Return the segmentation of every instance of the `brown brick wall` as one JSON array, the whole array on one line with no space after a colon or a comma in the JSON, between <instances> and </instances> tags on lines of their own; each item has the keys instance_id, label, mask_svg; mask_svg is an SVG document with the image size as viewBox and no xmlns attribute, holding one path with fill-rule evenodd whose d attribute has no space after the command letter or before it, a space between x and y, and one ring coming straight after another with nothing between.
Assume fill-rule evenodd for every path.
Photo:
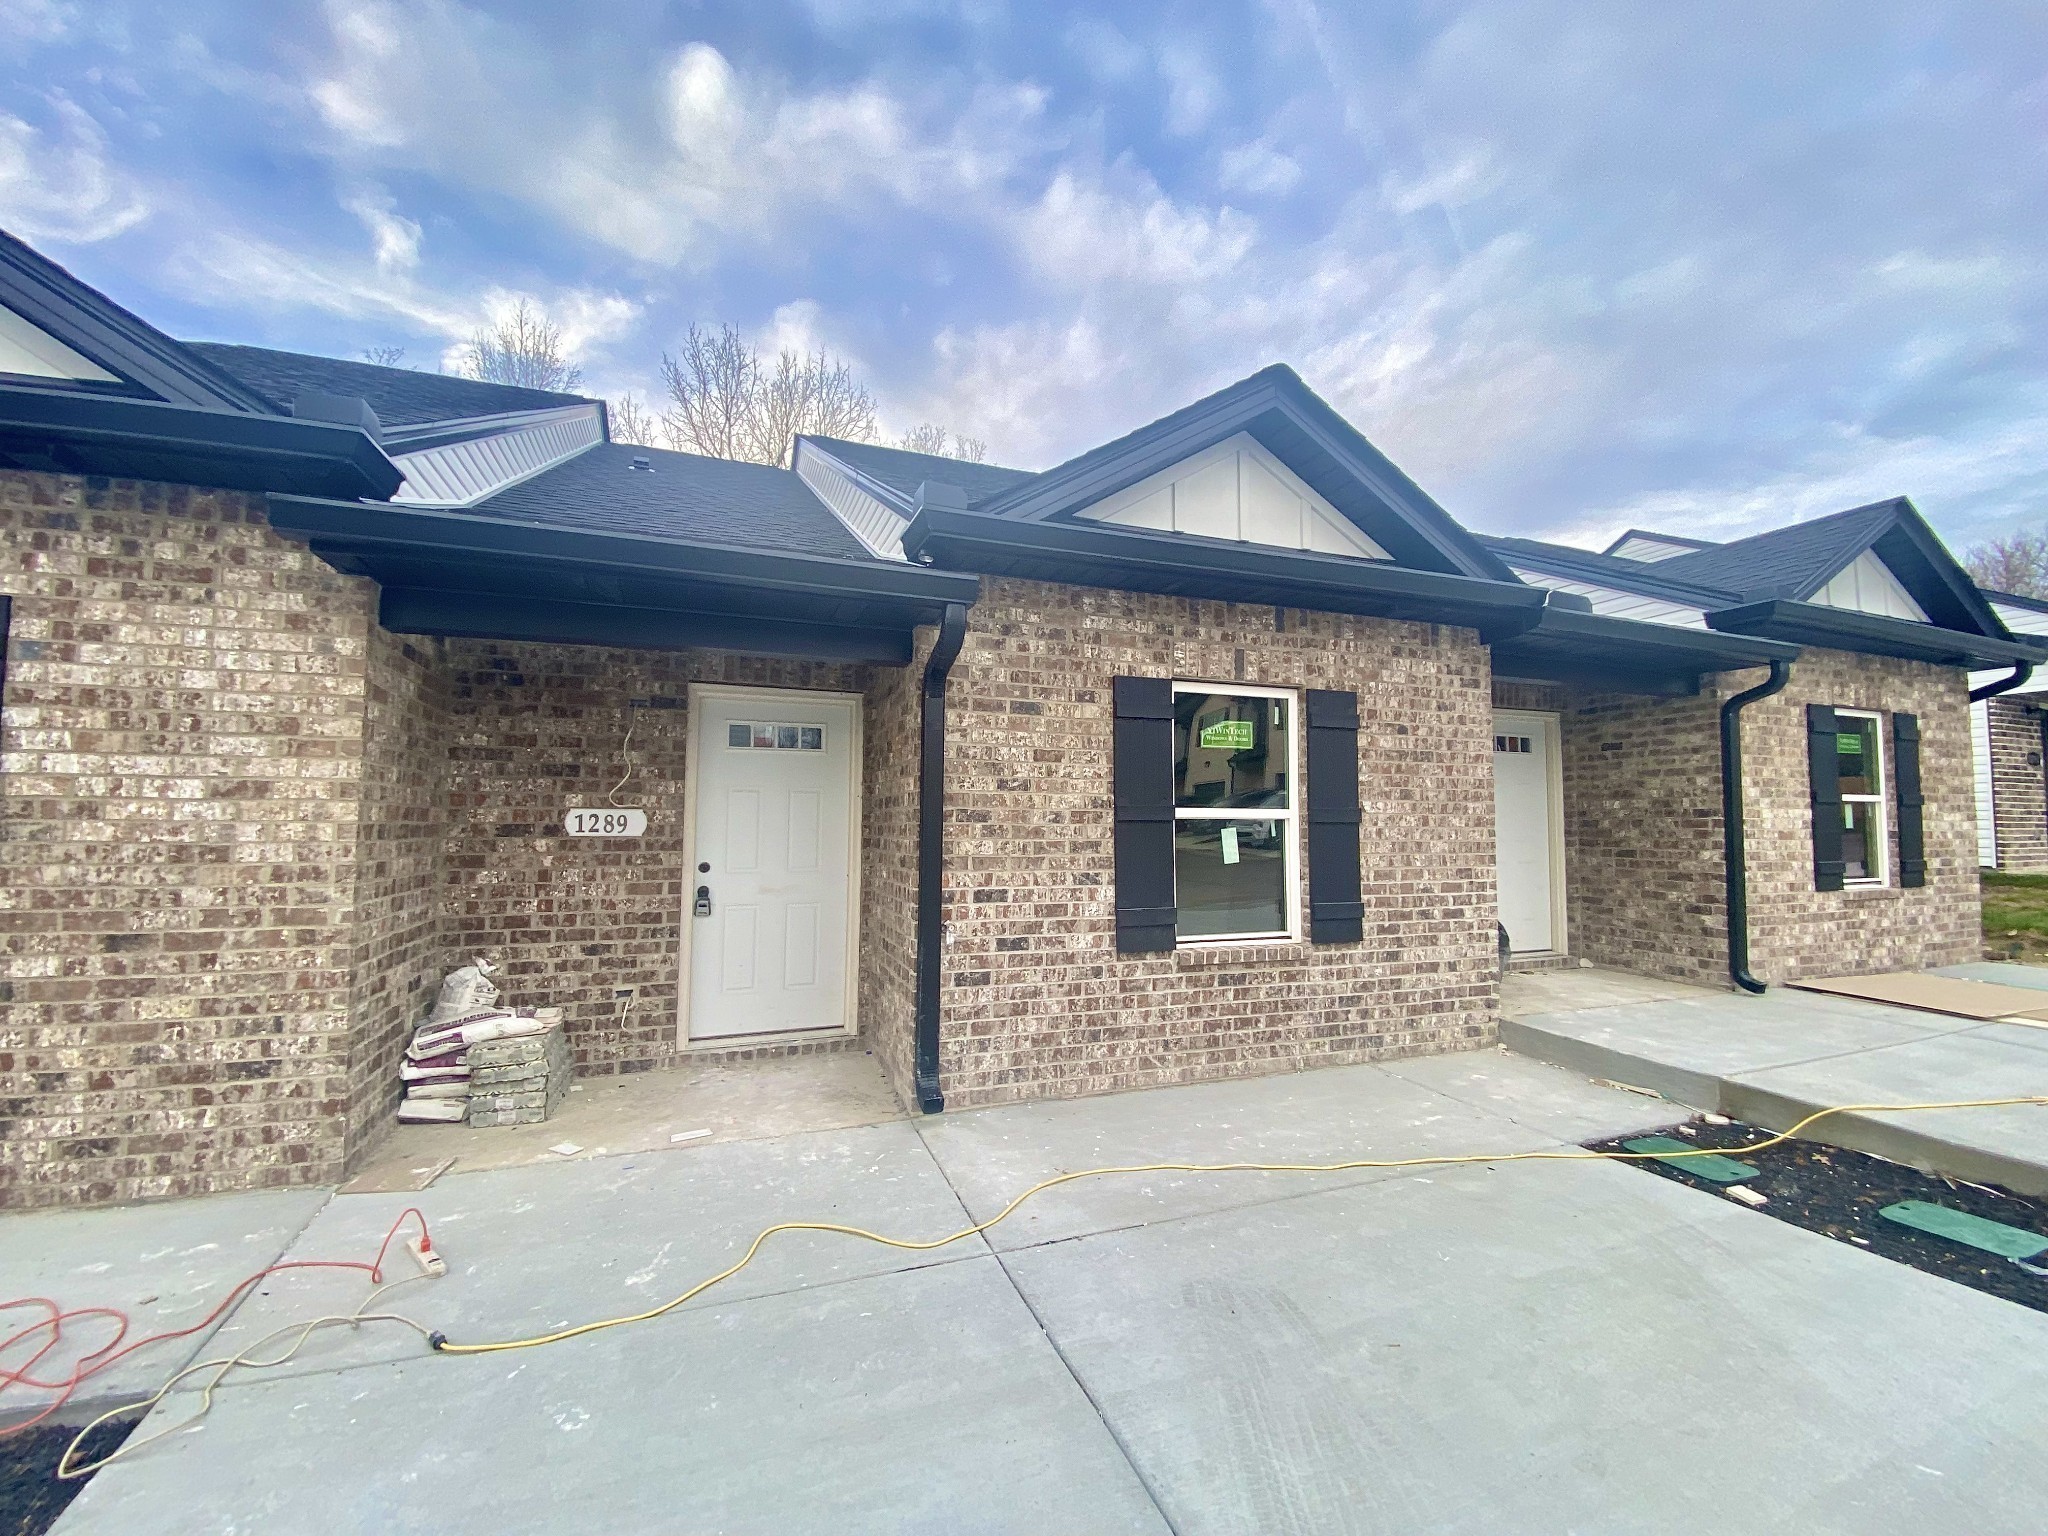
<instances>
[{"instance_id":1,"label":"brown brick wall","mask_svg":"<svg viewBox=\"0 0 2048 1536\"><path fill-rule=\"evenodd\" d=\"M270 532L258 498L148 484L0 471L0 587L15 597L0 779L0 1206L31 1206L318 1182L341 1172L347 1088L347 1036L368 590Z\"/></svg>"},{"instance_id":2,"label":"brown brick wall","mask_svg":"<svg viewBox=\"0 0 2048 1536\"><path fill-rule=\"evenodd\" d=\"M1566 690L1559 685L1499 678L1492 679L1491 690L1492 702L1495 709L1559 713L1567 704Z\"/></svg>"},{"instance_id":3,"label":"brown brick wall","mask_svg":"<svg viewBox=\"0 0 2048 1536\"><path fill-rule=\"evenodd\" d=\"M690 651L665 652L484 641L447 642L451 722L443 939L451 957L489 954L505 966L500 982L508 1003L562 1005L580 1072L645 1071L677 1059L681 922L690 875L684 863L683 792L691 681L858 692L868 683L868 669ZM588 840L561 836L561 815L573 805L605 806L628 761L633 769L616 802L648 811L648 832L640 839ZM613 989L637 986L638 997L622 1009Z\"/></svg>"},{"instance_id":4,"label":"brown brick wall","mask_svg":"<svg viewBox=\"0 0 2048 1536\"><path fill-rule=\"evenodd\" d=\"M904 1104L915 1106L914 1055L917 878L923 669L937 632L920 629L912 662L907 668L876 667L865 700L863 727L865 802L864 806L859 974L861 1032Z\"/></svg>"},{"instance_id":5,"label":"brown brick wall","mask_svg":"<svg viewBox=\"0 0 2048 1536\"><path fill-rule=\"evenodd\" d=\"M2030 697L1997 696L1987 701L1993 783L1993 808L1999 869L2017 872L2048 871L2048 784L2041 761L2043 745L2041 704Z\"/></svg>"},{"instance_id":6,"label":"brown brick wall","mask_svg":"<svg viewBox=\"0 0 2048 1536\"><path fill-rule=\"evenodd\" d=\"M1568 935L1571 954L1595 963L1712 985L1725 983L1727 959L1718 716L1724 693L1711 685L1698 696L1670 699L1625 695L1576 696L1561 717Z\"/></svg>"},{"instance_id":7,"label":"brown brick wall","mask_svg":"<svg viewBox=\"0 0 2048 1536\"><path fill-rule=\"evenodd\" d=\"M1489 1042L1496 1018L1488 656L1469 630L1290 611L1282 633L1273 609L990 579L952 676L949 733L947 916L942 1063L948 1106L1092 1092L1357 1061ZM1122 957L1114 950L1111 839L1111 679L1120 673L1358 691L1366 941L1355 945L1263 944Z\"/></svg>"},{"instance_id":8,"label":"brown brick wall","mask_svg":"<svg viewBox=\"0 0 2048 1536\"><path fill-rule=\"evenodd\" d=\"M438 640L393 635L373 623L369 628L366 661L364 770L358 811L353 969L347 1120L347 1157L351 1167L383 1137L401 1093L397 1076L398 1060L414 1027L431 1004L449 960L442 940L440 902L448 812L448 682Z\"/></svg>"},{"instance_id":9,"label":"brown brick wall","mask_svg":"<svg viewBox=\"0 0 2048 1536\"><path fill-rule=\"evenodd\" d=\"M1744 716L1753 974L1768 982L1807 976L1922 968L1978 958L1982 947L1973 781L1965 673L1897 659L1810 650L1794 663L1787 692L1749 707ZM1892 761L1890 710L1916 713L1920 729L1927 873L1925 886L1907 891L1897 885L1896 815L1892 813L1891 885L1823 893L1814 891L1804 709L1810 703L1883 711L1887 773Z\"/></svg>"}]
</instances>

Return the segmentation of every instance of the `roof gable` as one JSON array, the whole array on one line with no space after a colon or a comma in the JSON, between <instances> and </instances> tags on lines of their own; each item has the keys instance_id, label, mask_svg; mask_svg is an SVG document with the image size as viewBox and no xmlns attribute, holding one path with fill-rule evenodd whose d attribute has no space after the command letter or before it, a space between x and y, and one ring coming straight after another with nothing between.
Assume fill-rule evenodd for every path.
<instances>
[{"instance_id":1,"label":"roof gable","mask_svg":"<svg viewBox=\"0 0 2048 1536\"><path fill-rule=\"evenodd\" d=\"M279 415L270 402L12 236L0 231L0 305L27 330L16 339L32 343L37 335L63 349L57 363L71 371L30 375L36 384L145 396L167 403ZM84 370L68 363L67 357L84 361Z\"/></svg>"},{"instance_id":2,"label":"roof gable","mask_svg":"<svg viewBox=\"0 0 2048 1536\"><path fill-rule=\"evenodd\" d=\"M1416 569L1505 581L1515 580L1503 564L1284 365L1273 365L1185 408L973 505L976 511L1023 521L1072 521L1085 510L1243 432L1397 563Z\"/></svg>"},{"instance_id":3,"label":"roof gable","mask_svg":"<svg viewBox=\"0 0 2048 1536\"><path fill-rule=\"evenodd\" d=\"M1810 602L1869 551L1873 553L1931 624L1957 631L1996 637L2006 632L1987 602L1908 499L1899 497L1792 525L1657 563L1658 574L1725 588L1752 602L1774 598Z\"/></svg>"},{"instance_id":4,"label":"roof gable","mask_svg":"<svg viewBox=\"0 0 2048 1536\"><path fill-rule=\"evenodd\" d=\"M1919 622L1929 622L1927 613L1873 550L1866 549L1814 593L1811 600L1818 604Z\"/></svg>"}]
</instances>

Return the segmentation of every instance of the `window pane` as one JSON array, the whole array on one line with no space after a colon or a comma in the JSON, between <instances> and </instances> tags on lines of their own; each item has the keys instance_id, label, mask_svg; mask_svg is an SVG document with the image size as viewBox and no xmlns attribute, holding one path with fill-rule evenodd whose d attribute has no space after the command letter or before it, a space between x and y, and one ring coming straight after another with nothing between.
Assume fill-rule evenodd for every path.
<instances>
[{"instance_id":1,"label":"window pane","mask_svg":"<svg viewBox=\"0 0 2048 1536\"><path fill-rule=\"evenodd\" d=\"M1837 716L1837 749L1841 792L1845 794L1878 794L1879 765L1876 721L1866 718Z\"/></svg>"},{"instance_id":2,"label":"window pane","mask_svg":"<svg viewBox=\"0 0 2048 1536\"><path fill-rule=\"evenodd\" d=\"M1843 843L1844 877L1851 880L1874 878L1879 851L1876 841L1878 832L1875 804L1870 802L1847 802L1843 807L1844 824Z\"/></svg>"},{"instance_id":3,"label":"window pane","mask_svg":"<svg viewBox=\"0 0 2048 1536\"><path fill-rule=\"evenodd\" d=\"M1175 696L1176 806L1282 809L1289 808L1289 700L1218 693L1180 693Z\"/></svg>"},{"instance_id":4,"label":"window pane","mask_svg":"<svg viewBox=\"0 0 2048 1536\"><path fill-rule=\"evenodd\" d=\"M1286 839L1289 823L1270 820L1187 819L1175 823L1177 937L1182 940L1286 931Z\"/></svg>"}]
</instances>

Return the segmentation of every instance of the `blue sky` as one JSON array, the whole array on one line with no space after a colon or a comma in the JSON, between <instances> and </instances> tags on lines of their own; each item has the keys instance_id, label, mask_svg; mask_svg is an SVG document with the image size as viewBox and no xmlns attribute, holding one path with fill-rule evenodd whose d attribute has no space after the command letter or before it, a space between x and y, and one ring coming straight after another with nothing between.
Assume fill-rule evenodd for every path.
<instances>
[{"instance_id":1,"label":"blue sky","mask_svg":"<svg viewBox=\"0 0 2048 1536\"><path fill-rule=\"evenodd\" d=\"M760 0L744 5L195 0L0 0L0 222L172 333L347 355L385 344L435 368L484 315L529 295L561 322L596 392L657 394L659 357L692 322L731 322L768 344L822 345L855 361L892 432L929 419L984 438L998 461L1040 468L1277 359L1288 361L1453 512L1476 529L1598 541L1630 523L1722 538L1905 492L1956 545L2042 522L2048 497L2048 9L2036 4L1444 4L1194 3L1147 9L928 0Z\"/></svg>"}]
</instances>

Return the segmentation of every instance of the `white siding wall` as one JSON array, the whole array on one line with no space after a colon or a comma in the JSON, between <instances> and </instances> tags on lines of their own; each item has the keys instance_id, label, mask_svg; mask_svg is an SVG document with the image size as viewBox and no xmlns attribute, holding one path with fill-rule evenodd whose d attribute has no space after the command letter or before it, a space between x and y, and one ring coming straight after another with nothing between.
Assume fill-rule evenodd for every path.
<instances>
[{"instance_id":1,"label":"white siding wall","mask_svg":"<svg viewBox=\"0 0 2048 1536\"><path fill-rule=\"evenodd\" d=\"M1587 597L1595 614L1691 628L1706 628L1702 610L1663 600L1569 579L1510 564L1510 569L1531 585Z\"/></svg>"},{"instance_id":2,"label":"white siding wall","mask_svg":"<svg viewBox=\"0 0 2048 1536\"><path fill-rule=\"evenodd\" d=\"M1970 704L1971 727L1979 860L1981 868L1994 868L1997 863L1997 846L1994 809L1994 791L1987 701L1981 701Z\"/></svg>"},{"instance_id":3,"label":"white siding wall","mask_svg":"<svg viewBox=\"0 0 2048 1536\"><path fill-rule=\"evenodd\" d=\"M1651 563L1697 552L1696 546L1676 543L1666 543L1653 537L1638 535L1628 538L1609 552L1616 557Z\"/></svg>"},{"instance_id":4,"label":"white siding wall","mask_svg":"<svg viewBox=\"0 0 2048 1536\"><path fill-rule=\"evenodd\" d=\"M1386 551L1247 434L1239 434L1075 514L1081 518L1115 524L1283 548L1382 560L1391 558Z\"/></svg>"},{"instance_id":5,"label":"white siding wall","mask_svg":"<svg viewBox=\"0 0 2048 1536\"><path fill-rule=\"evenodd\" d=\"M32 377L99 383L119 382L116 376L102 368L63 342L9 309L0 306L0 372Z\"/></svg>"},{"instance_id":6,"label":"white siding wall","mask_svg":"<svg viewBox=\"0 0 2048 1536\"><path fill-rule=\"evenodd\" d=\"M1928 616L1874 551L1866 550L1853 562L1835 575L1811 600L1817 604L1911 621L1928 622Z\"/></svg>"}]
</instances>

